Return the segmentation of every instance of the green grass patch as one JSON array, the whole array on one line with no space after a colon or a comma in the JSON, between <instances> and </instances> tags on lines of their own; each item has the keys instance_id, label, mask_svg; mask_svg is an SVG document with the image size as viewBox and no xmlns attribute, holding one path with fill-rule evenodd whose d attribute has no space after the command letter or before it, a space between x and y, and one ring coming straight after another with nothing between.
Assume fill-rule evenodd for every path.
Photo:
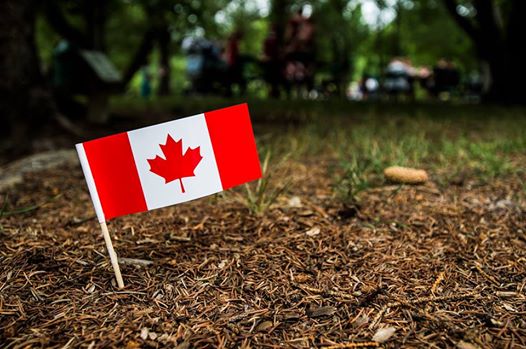
<instances>
[{"instance_id":1,"label":"green grass patch","mask_svg":"<svg viewBox=\"0 0 526 349\"><path fill-rule=\"evenodd\" d=\"M262 161L268 149L272 149L274 159L290 158L297 160L312 158L328 160L332 165L326 170L333 180L336 195L345 201L355 201L360 192L383 183L383 170L388 166L399 165L426 169L437 183L446 184L453 178L460 175L485 182L501 176L524 174L523 160L526 154L526 109L483 105L425 104L380 104L354 103L339 100L329 101L280 100L276 101L252 99L248 100ZM122 114L143 115L153 111L166 114L168 118L189 115L247 101L239 99L226 100L218 97L184 97L156 98L148 102L122 97L113 100L114 111ZM268 194L261 192L262 185L252 195L250 206L257 212L268 204L257 203ZM271 159L269 166L273 166Z\"/></svg>"}]
</instances>

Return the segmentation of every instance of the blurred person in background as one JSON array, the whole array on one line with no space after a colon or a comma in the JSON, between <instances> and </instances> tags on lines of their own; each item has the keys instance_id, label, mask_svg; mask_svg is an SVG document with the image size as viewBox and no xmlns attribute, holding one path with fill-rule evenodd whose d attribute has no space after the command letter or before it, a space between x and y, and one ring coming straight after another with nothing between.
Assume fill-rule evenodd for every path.
<instances>
[{"instance_id":1,"label":"blurred person in background","mask_svg":"<svg viewBox=\"0 0 526 349\"><path fill-rule=\"evenodd\" d=\"M206 94L216 92L224 88L225 83L226 67L225 61L221 58L221 51L218 45L214 42L202 37L197 37L189 36L183 39L182 46L183 51L187 56L186 72L191 84L190 90L186 93Z\"/></svg>"},{"instance_id":2,"label":"blurred person in background","mask_svg":"<svg viewBox=\"0 0 526 349\"><path fill-rule=\"evenodd\" d=\"M430 90L431 94L436 98L443 100L449 100L454 93L457 92L458 87L460 83L460 73L457 67L453 61L447 58L440 58L437 62L433 69L432 82Z\"/></svg>"},{"instance_id":3,"label":"blurred person in background","mask_svg":"<svg viewBox=\"0 0 526 349\"><path fill-rule=\"evenodd\" d=\"M473 102L480 102L481 97L484 91L484 85L482 77L480 71L475 70L470 72L466 79L465 84L464 97L466 101Z\"/></svg>"},{"instance_id":4,"label":"blurred person in background","mask_svg":"<svg viewBox=\"0 0 526 349\"><path fill-rule=\"evenodd\" d=\"M414 101L414 80L416 73L409 59L401 57L394 57L389 63L386 69L383 88L388 97L397 99L401 96L405 96Z\"/></svg>"},{"instance_id":5,"label":"blurred person in background","mask_svg":"<svg viewBox=\"0 0 526 349\"><path fill-rule=\"evenodd\" d=\"M291 17L287 24L285 32L285 77L287 81L287 91L290 96L291 87L296 87L299 91L303 86L308 92L313 89L313 81L315 57L315 48L314 44L315 34L315 27L310 14L306 6L303 6Z\"/></svg>"},{"instance_id":6,"label":"blurred person in background","mask_svg":"<svg viewBox=\"0 0 526 349\"><path fill-rule=\"evenodd\" d=\"M269 95L273 98L279 98L280 93L279 88L282 75L282 66L280 58L280 52L276 29L276 25L274 23L270 29L267 36L263 42L262 59L263 76L266 83L269 85L270 89Z\"/></svg>"},{"instance_id":7,"label":"blurred person in background","mask_svg":"<svg viewBox=\"0 0 526 349\"><path fill-rule=\"evenodd\" d=\"M365 73L360 81L359 86L362 98L362 100L374 100L378 97L379 87L380 89L380 84L377 78L369 74Z\"/></svg>"},{"instance_id":8,"label":"blurred person in background","mask_svg":"<svg viewBox=\"0 0 526 349\"><path fill-rule=\"evenodd\" d=\"M225 49L223 57L227 68L226 74L227 90L227 95L230 96L233 94L233 86L236 85L239 87L239 93L243 96L246 90L246 82L243 75L243 66L244 66L242 58L240 54L240 42L243 37L242 31L236 29L229 37L226 42Z\"/></svg>"},{"instance_id":9,"label":"blurred person in background","mask_svg":"<svg viewBox=\"0 0 526 349\"><path fill-rule=\"evenodd\" d=\"M145 99L149 99L151 97L152 91L151 75L149 71L149 67L147 66L143 66L141 70L140 91L140 96Z\"/></svg>"}]
</instances>

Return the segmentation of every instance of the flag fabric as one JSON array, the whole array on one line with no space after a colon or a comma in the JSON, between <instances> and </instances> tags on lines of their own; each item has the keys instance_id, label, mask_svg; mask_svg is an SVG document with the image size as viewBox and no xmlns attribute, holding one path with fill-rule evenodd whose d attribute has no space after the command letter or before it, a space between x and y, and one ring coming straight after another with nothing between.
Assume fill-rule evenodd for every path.
<instances>
[{"instance_id":1,"label":"flag fabric","mask_svg":"<svg viewBox=\"0 0 526 349\"><path fill-rule=\"evenodd\" d=\"M261 177L261 169L254 138L247 103L109 136L77 144L77 151L99 222L103 222L118 216L155 209L203 197Z\"/></svg>"}]
</instances>

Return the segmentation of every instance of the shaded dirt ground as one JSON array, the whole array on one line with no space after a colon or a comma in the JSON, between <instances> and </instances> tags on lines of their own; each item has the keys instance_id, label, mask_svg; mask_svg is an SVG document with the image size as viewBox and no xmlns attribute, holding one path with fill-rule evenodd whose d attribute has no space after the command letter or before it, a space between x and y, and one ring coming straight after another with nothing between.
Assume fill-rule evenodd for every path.
<instances>
[{"instance_id":1,"label":"shaded dirt ground","mask_svg":"<svg viewBox=\"0 0 526 349\"><path fill-rule=\"evenodd\" d=\"M126 288L118 291L81 172L77 166L31 174L8 195L9 207L26 207L28 212L1 217L0 244L0 348L79 347L87 348L242 347L350 347L367 346L398 347L526 348L526 205L513 195L524 188L520 177L503 178L485 185L463 184L438 187L432 184L410 187L382 186L363 193L360 212L343 208L332 196L327 164L315 160L299 163L290 161L292 184L273 207L261 217L251 214L232 192L153 212L119 218L109 224L119 258L135 258L122 266ZM380 328L394 328L394 334L377 337Z\"/></svg>"}]
</instances>

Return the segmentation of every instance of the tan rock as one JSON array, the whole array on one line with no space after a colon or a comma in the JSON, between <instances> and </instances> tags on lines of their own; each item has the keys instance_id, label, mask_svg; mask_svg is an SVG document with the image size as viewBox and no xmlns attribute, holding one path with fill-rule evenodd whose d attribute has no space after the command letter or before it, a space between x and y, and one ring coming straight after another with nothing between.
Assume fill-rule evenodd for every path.
<instances>
[{"instance_id":1,"label":"tan rock","mask_svg":"<svg viewBox=\"0 0 526 349\"><path fill-rule=\"evenodd\" d=\"M393 166L385 169L384 171L384 175L389 181L397 183L408 184L422 184L428 180L428 176L426 171L419 169L410 168L397 166Z\"/></svg>"}]
</instances>

